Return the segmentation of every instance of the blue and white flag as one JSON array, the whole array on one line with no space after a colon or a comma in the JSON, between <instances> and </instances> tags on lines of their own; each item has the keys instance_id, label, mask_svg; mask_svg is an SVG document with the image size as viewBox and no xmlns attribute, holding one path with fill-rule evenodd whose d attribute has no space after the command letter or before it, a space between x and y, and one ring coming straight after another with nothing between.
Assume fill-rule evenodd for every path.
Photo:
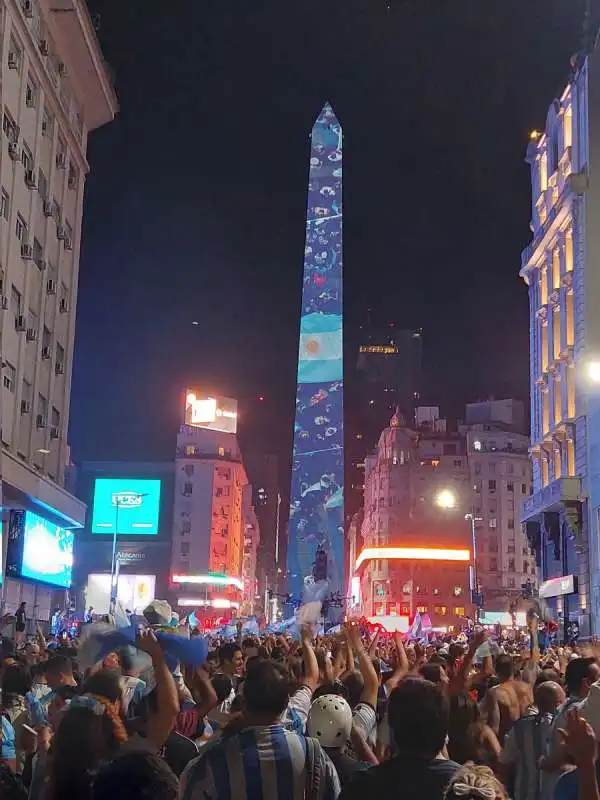
<instances>
[{"instance_id":1,"label":"blue and white flag","mask_svg":"<svg viewBox=\"0 0 600 800\"><path fill-rule=\"evenodd\" d=\"M249 617L247 621L243 624L242 629L242 634L254 636L259 636L259 627L257 619L253 616L254 617Z\"/></svg>"},{"instance_id":2,"label":"blue and white flag","mask_svg":"<svg viewBox=\"0 0 600 800\"><path fill-rule=\"evenodd\" d=\"M409 628L408 637L410 639L418 639L422 634L422 623L421 614L417 611L410 629Z\"/></svg>"},{"instance_id":3,"label":"blue and white flag","mask_svg":"<svg viewBox=\"0 0 600 800\"><path fill-rule=\"evenodd\" d=\"M298 383L325 383L343 380L343 349L342 320L339 314L310 313L301 318L298 371Z\"/></svg>"}]
</instances>

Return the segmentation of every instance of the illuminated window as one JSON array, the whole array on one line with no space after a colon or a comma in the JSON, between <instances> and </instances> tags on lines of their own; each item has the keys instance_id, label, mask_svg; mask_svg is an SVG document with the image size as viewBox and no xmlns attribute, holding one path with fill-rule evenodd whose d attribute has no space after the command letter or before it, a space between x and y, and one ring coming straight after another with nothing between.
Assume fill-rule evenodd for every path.
<instances>
[{"instance_id":1,"label":"illuminated window","mask_svg":"<svg viewBox=\"0 0 600 800\"><path fill-rule=\"evenodd\" d=\"M445 606L434 606L434 612L442 616L445 616L447 611L447 607Z\"/></svg>"},{"instance_id":2,"label":"illuminated window","mask_svg":"<svg viewBox=\"0 0 600 800\"><path fill-rule=\"evenodd\" d=\"M463 607L455 607L454 610L454 614L457 616L465 616L465 608Z\"/></svg>"},{"instance_id":3,"label":"illuminated window","mask_svg":"<svg viewBox=\"0 0 600 800\"><path fill-rule=\"evenodd\" d=\"M567 458L567 474L571 477L575 477L575 447L573 439L569 439L566 444Z\"/></svg>"},{"instance_id":4,"label":"illuminated window","mask_svg":"<svg viewBox=\"0 0 600 800\"><path fill-rule=\"evenodd\" d=\"M358 433L355 438L358 440L361 440L363 437L364 436L360 433Z\"/></svg>"},{"instance_id":5,"label":"illuminated window","mask_svg":"<svg viewBox=\"0 0 600 800\"><path fill-rule=\"evenodd\" d=\"M427 613L428 609L428 606L424 605L419 605L421 606L417 606L416 611L420 613L420 614L424 614Z\"/></svg>"},{"instance_id":6,"label":"illuminated window","mask_svg":"<svg viewBox=\"0 0 600 800\"><path fill-rule=\"evenodd\" d=\"M571 419L575 418L576 413L575 408L575 384L574 365L570 364L567 368L566 374L567 388L567 416Z\"/></svg>"},{"instance_id":7,"label":"illuminated window","mask_svg":"<svg viewBox=\"0 0 600 800\"><path fill-rule=\"evenodd\" d=\"M570 147L572 144L572 107L568 106L564 111L563 120L563 138L564 148Z\"/></svg>"},{"instance_id":8,"label":"illuminated window","mask_svg":"<svg viewBox=\"0 0 600 800\"><path fill-rule=\"evenodd\" d=\"M463 587L459 586L460 585L455 585L453 588L453 595L454 597L458 597L462 595L463 591Z\"/></svg>"},{"instance_id":9,"label":"illuminated window","mask_svg":"<svg viewBox=\"0 0 600 800\"><path fill-rule=\"evenodd\" d=\"M552 274L553 288L557 290L560 286L560 252L557 246L553 251L552 256Z\"/></svg>"},{"instance_id":10,"label":"illuminated window","mask_svg":"<svg viewBox=\"0 0 600 800\"><path fill-rule=\"evenodd\" d=\"M567 272L571 272L573 269L573 238L572 231L568 230L565 235L565 268Z\"/></svg>"},{"instance_id":11,"label":"illuminated window","mask_svg":"<svg viewBox=\"0 0 600 800\"><path fill-rule=\"evenodd\" d=\"M473 443L473 449L476 451L481 451L482 447L482 445L481 441L477 440L476 439Z\"/></svg>"},{"instance_id":12,"label":"illuminated window","mask_svg":"<svg viewBox=\"0 0 600 800\"><path fill-rule=\"evenodd\" d=\"M408 582L403 585L402 589L402 593L405 594L410 594L411 592L411 582Z\"/></svg>"},{"instance_id":13,"label":"illuminated window","mask_svg":"<svg viewBox=\"0 0 600 800\"><path fill-rule=\"evenodd\" d=\"M562 473L561 444L557 443L554 448L554 478L557 479L561 477Z\"/></svg>"},{"instance_id":14,"label":"illuminated window","mask_svg":"<svg viewBox=\"0 0 600 800\"><path fill-rule=\"evenodd\" d=\"M553 308L553 356L554 360L559 360L561 350L560 331L560 308L558 305Z\"/></svg>"},{"instance_id":15,"label":"illuminated window","mask_svg":"<svg viewBox=\"0 0 600 800\"><path fill-rule=\"evenodd\" d=\"M410 614L410 607L407 605L401 605L400 608L400 614L403 616L409 616Z\"/></svg>"},{"instance_id":16,"label":"illuminated window","mask_svg":"<svg viewBox=\"0 0 600 800\"><path fill-rule=\"evenodd\" d=\"M548 185L548 174L547 153L543 152L539 158L540 180L540 191L543 192L547 189Z\"/></svg>"},{"instance_id":17,"label":"illuminated window","mask_svg":"<svg viewBox=\"0 0 600 800\"><path fill-rule=\"evenodd\" d=\"M541 369L543 373L548 371L548 327L546 321L541 321Z\"/></svg>"},{"instance_id":18,"label":"illuminated window","mask_svg":"<svg viewBox=\"0 0 600 800\"><path fill-rule=\"evenodd\" d=\"M548 433L550 424L549 421L549 397L547 391L542 391L542 431L544 435Z\"/></svg>"},{"instance_id":19,"label":"illuminated window","mask_svg":"<svg viewBox=\"0 0 600 800\"><path fill-rule=\"evenodd\" d=\"M488 521L488 528L492 530L497 528L497 518L495 517L490 517Z\"/></svg>"},{"instance_id":20,"label":"illuminated window","mask_svg":"<svg viewBox=\"0 0 600 800\"><path fill-rule=\"evenodd\" d=\"M567 346L574 346L574 297L572 289L566 296L566 342Z\"/></svg>"},{"instance_id":21,"label":"illuminated window","mask_svg":"<svg viewBox=\"0 0 600 800\"><path fill-rule=\"evenodd\" d=\"M217 451L219 456L222 457L226 456L225 455L225 449L222 447L218 447Z\"/></svg>"},{"instance_id":22,"label":"illuminated window","mask_svg":"<svg viewBox=\"0 0 600 800\"><path fill-rule=\"evenodd\" d=\"M555 375L553 380L554 402L554 421L555 425L559 425L562 420L562 411L561 388L560 378L559 375Z\"/></svg>"},{"instance_id":23,"label":"illuminated window","mask_svg":"<svg viewBox=\"0 0 600 800\"><path fill-rule=\"evenodd\" d=\"M435 596L439 596L440 594L440 589L438 588L433 588L432 590L432 594Z\"/></svg>"}]
</instances>

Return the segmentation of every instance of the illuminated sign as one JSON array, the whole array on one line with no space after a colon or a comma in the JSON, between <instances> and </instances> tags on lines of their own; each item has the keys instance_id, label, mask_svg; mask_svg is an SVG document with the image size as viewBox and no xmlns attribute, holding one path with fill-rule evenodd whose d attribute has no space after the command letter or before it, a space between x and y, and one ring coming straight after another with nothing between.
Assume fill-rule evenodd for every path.
<instances>
[{"instance_id":1,"label":"illuminated sign","mask_svg":"<svg viewBox=\"0 0 600 800\"><path fill-rule=\"evenodd\" d=\"M191 584L218 585L225 586L229 585L234 586L241 590L244 588L243 581L239 578L218 574L199 574L197 575L174 575L172 579L174 583L183 584Z\"/></svg>"},{"instance_id":2,"label":"illuminated sign","mask_svg":"<svg viewBox=\"0 0 600 800\"><path fill-rule=\"evenodd\" d=\"M468 562L470 559L470 551L466 549L454 549L406 547L367 547L362 550L357 559L355 568L358 569L363 562L376 559L403 560L446 561L461 562Z\"/></svg>"},{"instance_id":3,"label":"illuminated sign","mask_svg":"<svg viewBox=\"0 0 600 800\"><path fill-rule=\"evenodd\" d=\"M360 346L359 351L361 353L391 354L397 354L399 351L397 347L389 345L385 346Z\"/></svg>"},{"instance_id":4,"label":"illuminated sign","mask_svg":"<svg viewBox=\"0 0 600 800\"><path fill-rule=\"evenodd\" d=\"M161 484L161 479L113 478L97 478L95 482L91 530L93 534L108 534L113 535L116 529L117 535L157 535L159 531L159 519Z\"/></svg>"},{"instance_id":5,"label":"illuminated sign","mask_svg":"<svg viewBox=\"0 0 600 800\"><path fill-rule=\"evenodd\" d=\"M179 597L177 601L178 606L183 607L198 607L196 606L211 607L217 609L228 609L230 608L239 609L239 603L230 601L226 598L216 598L211 600L207 600L202 598Z\"/></svg>"},{"instance_id":6,"label":"illuminated sign","mask_svg":"<svg viewBox=\"0 0 600 800\"><path fill-rule=\"evenodd\" d=\"M235 434L237 429L237 401L233 399L215 396L204 395L193 390L187 390L185 396L185 413L184 420L185 424L195 427Z\"/></svg>"},{"instance_id":7,"label":"illuminated sign","mask_svg":"<svg viewBox=\"0 0 600 800\"><path fill-rule=\"evenodd\" d=\"M577 578L573 575L569 575L552 578L540 584L539 589L539 598L550 598L575 593L578 591L577 586Z\"/></svg>"}]
</instances>

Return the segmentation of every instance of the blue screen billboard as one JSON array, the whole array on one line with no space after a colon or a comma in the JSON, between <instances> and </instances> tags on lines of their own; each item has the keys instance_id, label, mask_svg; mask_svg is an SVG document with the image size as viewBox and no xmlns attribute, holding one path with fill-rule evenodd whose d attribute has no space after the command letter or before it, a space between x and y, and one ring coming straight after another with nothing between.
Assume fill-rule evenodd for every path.
<instances>
[{"instance_id":1,"label":"blue screen billboard","mask_svg":"<svg viewBox=\"0 0 600 800\"><path fill-rule=\"evenodd\" d=\"M159 531L159 520L161 485L161 479L141 479L120 477L118 478L99 478L95 479L91 530L93 534L108 534L112 536L115 532L119 535L157 535Z\"/></svg>"},{"instance_id":2,"label":"blue screen billboard","mask_svg":"<svg viewBox=\"0 0 600 800\"><path fill-rule=\"evenodd\" d=\"M62 588L70 588L73 563L73 553L74 531L65 529L53 523L30 511L26 511L24 521L22 551L22 559L19 569L20 577Z\"/></svg>"},{"instance_id":3,"label":"blue screen billboard","mask_svg":"<svg viewBox=\"0 0 600 800\"><path fill-rule=\"evenodd\" d=\"M298 367L290 516L288 534L287 587L296 605L316 598L324 601L326 619L333 624L344 616L345 609L340 598L344 593L343 525L344 521L343 373L342 252L342 130L331 106L326 104L312 127Z\"/></svg>"}]
</instances>

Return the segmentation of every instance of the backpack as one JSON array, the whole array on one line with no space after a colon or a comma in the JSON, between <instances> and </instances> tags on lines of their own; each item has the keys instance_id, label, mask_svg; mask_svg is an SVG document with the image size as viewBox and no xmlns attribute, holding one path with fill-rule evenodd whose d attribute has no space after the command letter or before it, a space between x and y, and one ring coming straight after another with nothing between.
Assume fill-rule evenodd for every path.
<instances>
[{"instance_id":1,"label":"backpack","mask_svg":"<svg viewBox=\"0 0 600 800\"><path fill-rule=\"evenodd\" d=\"M306 737L306 781L304 795L304 800L317 800L320 796L321 770L321 759L320 746L314 738Z\"/></svg>"}]
</instances>

